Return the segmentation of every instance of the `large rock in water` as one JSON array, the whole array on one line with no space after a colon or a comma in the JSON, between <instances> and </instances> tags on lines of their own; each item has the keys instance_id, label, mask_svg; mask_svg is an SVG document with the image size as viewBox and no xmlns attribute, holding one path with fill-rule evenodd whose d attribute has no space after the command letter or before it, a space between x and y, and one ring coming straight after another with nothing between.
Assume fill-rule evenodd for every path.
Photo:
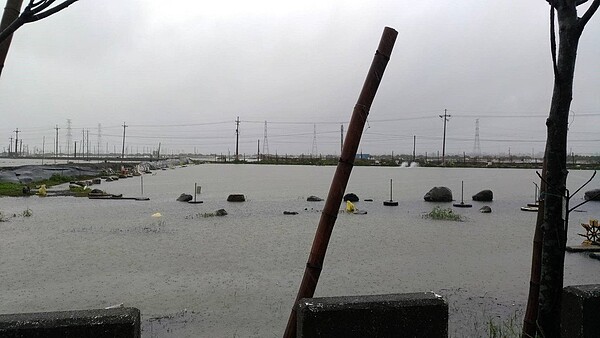
<instances>
[{"instance_id":1,"label":"large rock in water","mask_svg":"<svg viewBox=\"0 0 600 338\"><path fill-rule=\"evenodd\" d=\"M192 196L188 194L182 193L177 199L177 201L186 202L190 201L194 198Z\"/></svg>"},{"instance_id":2,"label":"large rock in water","mask_svg":"<svg viewBox=\"0 0 600 338\"><path fill-rule=\"evenodd\" d=\"M486 205L482 207L478 210L482 213L490 213L492 212L491 207L490 207Z\"/></svg>"},{"instance_id":3,"label":"large rock in water","mask_svg":"<svg viewBox=\"0 0 600 338\"><path fill-rule=\"evenodd\" d=\"M343 198L344 201L357 202L359 201L359 199L357 195L353 193L347 193Z\"/></svg>"},{"instance_id":4,"label":"large rock in water","mask_svg":"<svg viewBox=\"0 0 600 338\"><path fill-rule=\"evenodd\" d=\"M493 200L493 192L490 190L483 190L472 196L472 199L475 201L481 201L488 202Z\"/></svg>"},{"instance_id":5,"label":"large rock in water","mask_svg":"<svg viewBox=\"0 0 600 338\"><path fill-rule=\"evenodd\" d=\"M425 194L424 199L425 201L434 202L450 202L453 200L452 195L452 193L450 189L446 187L435 187Z\"/></svg>"},{"instance_id":6,"label":"large rock in water","mask_svg":"<svg viewBox=\"0 0 600 338\"><path fill-rule=\"evenodd\" d=\"M600 189L592 189L594 190L587 191L585 192L584 197L585 200L589 200L600 201Z\"/></svg>"},{"instance_id":7,"label":"large rock in water","mask_svg":"<svg viewBox=\"0 0 600 338\"><path fill-rule=\"evenodd\" d=\"M227 199L228 202L244 202L245 200L245 196L242 194L230 194Z\"/></svg>"},{"instance_id":8,"label":"large rock in water","mask_svg":"<svg viewBox=\"0 0 600 338\"><path fill-rule=\"evenodd\" d=\"M307 198L307 201L314 202L324 201L323 200L323 199L319 197L312 195Z\"/></svg>"}]
</instances>

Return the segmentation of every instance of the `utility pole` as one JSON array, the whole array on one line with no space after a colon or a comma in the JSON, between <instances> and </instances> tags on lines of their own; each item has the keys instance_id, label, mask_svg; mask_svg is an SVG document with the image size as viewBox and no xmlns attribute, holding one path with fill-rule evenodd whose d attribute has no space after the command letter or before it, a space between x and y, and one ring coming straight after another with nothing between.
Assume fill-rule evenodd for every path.
<instances>
[{"instance_id":1,"label":"utility pole","mask_svg":"<svg viewBox=\"0 0 600 338\"><path fill-rule=\"evenodd\" d=\"M343 124L341 124L340 127L340 154L342 153L343 149L343 145L344 129Z\"/></svg>"},{"instance_id":2,"label":"utility pole","mask_svg":"<svg viewBox=\"0 0 600 338\"><path fill-rule=\"evenodd\" d=\"M260 161L260 139L258 139L257 142L257 162Z\"/></svg>"},{"instance_id":3,"label":"utility pole","mask_svg":"<svg viewBox=\"0 0 600 338\"><path fill-rule=\"evenodd\" d=\"M316 124L313 124L313 140L311 154L311 158L317 157L316 156L318 152L317 149L317 137L316 128Z\"/></svg>"},{"instance_id":4,"label":"utility pole","mask_svg":"<svg viewBox=\"0 0 600 338\"><path fill-rule=\"evenodd\" d=\"M413 135L413 155L412 162L415 162L416 158L416 135Z\"/></svg>"},{"instance_id":5,"label":"utility pole","mask_svg":"<svg viewBox=\"0 0 600 338\"><path fill-rule=\"evenodd\" d=\"M125 153L125 138L126 128L127 126L124 121L123 128L123 135L122 146L122 150L121 163L123 163L123 161Z\"/></svg>"},{"instance_id":6,"label":"utility pole","mask_svg":"<svg viewBox=\"0 0 600 338\"><path fill-rule=\"evenodd\" d=\"M239 161L239 123L240 125L239 115L236 119L236 132L235 130L236 136L236 141L235 156L235 160L236 162Z\"/></svg>"},{"instance_id":7,"label":"utility pole","mask_svg":"<svg viewBox=\"0 0 600 338\"><path fill-rule=\"evenodd\" d=\"M444 109L444 115L439 115L440 118L443 118L443 123L444 121L443 128L443 140L442 159L442 165L445 165L445 151L446 131L446 124L449 119L452 116L448 114L447 113L447 109Z\"/></svg>"},{"instance_id":8,"label":"utility pole","mask_svg":"<svg viewBox=\"0 0 600 338\"><path fill-rule=\"evenodd\" d=\"M59 128L57 124L54 129L56 130L56 134L55 151L55 158L59 157L58 156L59 144Z\"/></svg>"},{"instance_id":9,"label":"utility pole","mask_svg":"<svg viewBox=\"0 0 600 338\"><path fill-rule=\"evenodd\" d=\"M11 135L10 139L9 150L9 155L10 157L12 150L12 146L13 138Z\"/></svg>"},{"instance_id":10,"label":"utility pole","mask_svg":"<svg viewBox=\"0 0 600 338\"><path fill-rule=\"evenodd\" d=\"M90 151L89 146L89 128L86 132L86 141L87 157L88 162L89 160Z\"/></svg>"},{"instance_id":11,"label":"utility pole","mask_svg":"<svg viewBox=\"0 0 600 338\"><path fill-rule=\"evenodd\" d=\"M15 156L18 157L19 155L18 148L18 144L19 140L18 137L18 133L20 132L17 127L15 131L14 131L16 135L15 142Z\"/></svg>"},{"instance_id":12,"label":"utility pole","mask_svg":"<svg viewBox=\"0 0 600 338\"><path fill-rule=\"evenodd\" d=\"M42 154L42 165L44 164L45 152L45 136L43 136Z\"/></svg>"}]
</instances>

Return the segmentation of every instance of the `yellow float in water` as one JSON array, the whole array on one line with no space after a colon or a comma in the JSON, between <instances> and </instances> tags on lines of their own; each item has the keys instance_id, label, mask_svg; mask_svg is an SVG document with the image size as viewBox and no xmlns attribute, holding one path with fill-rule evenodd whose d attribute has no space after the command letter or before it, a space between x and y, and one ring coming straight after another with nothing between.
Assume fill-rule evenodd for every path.
<instances>
[{"instance_id":1,"label":"yellow float in water","mask_svg":"<svg viewBox=\"0 0 600 338\"><path fill-rule=\"evenodd\" d=\"M355 205L351 202L350 201L346 201L346 212L347 212L351 213L355 211L356 209Z\"/></svg>"},{"instance_id":2,"label":"yellow float in water","mask_svg":"<svg viewBox=\"0 0 600 338\"><path fill-rule=\"evenodd\" d=\"M158 212L151 215L153 216L150 217L157 218L162 217L161 213Z\"/></svg>"},{"instance_id":3,"label":"yellow float in water","mask_svg":"<svg viewBox=\"0 0 600 338\"><path fill-rule=\"evenodd\" d=\"M44 197L47 196L47 190L45 185L41 185L39 189L38 188L38 193L37 193L40 197Z\"/></svg>"}]
</instances>

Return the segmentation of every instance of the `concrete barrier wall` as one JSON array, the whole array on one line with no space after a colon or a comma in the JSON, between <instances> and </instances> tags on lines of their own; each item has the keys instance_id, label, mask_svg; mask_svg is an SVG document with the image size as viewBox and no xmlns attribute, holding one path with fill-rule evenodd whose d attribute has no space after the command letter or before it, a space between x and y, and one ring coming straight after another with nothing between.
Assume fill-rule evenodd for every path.
<instances>
[{"instance_id":1,"label":"concrete barrier wall","mask_svg":"<svg viewBox=\"0 0 600 338\"><path fill-rule=\"evenodd\" d=\"M561 336L567 338L595 338L600 337L600 284L594 285L582 285L565 287L562 294L561 321Z\"/></svg>"},{"instance_id":2,"label":"concrete barrier wall","mask_svg":"<svg viewBox=\"0 0 600 338\"><path fill-rule=\"evenodd\" d=\"M0 337L36 338L80 337L95 338L137 338L141 337L140 326L140 311L135 308L116 308L110 309L70 311L12 314L0 315Z\"/></svg>"},{"instance_id":3,"label":"concrete barrier wall","mask_svg":"<svg viewBox=\"0 0 600 338\"><path fill-rule=\"evenodd\" d=\"M405 337L440 338L448 336L448 304L442 297L430 292L425 293L395 294L378 295L316 298L306 298L301 300L296 304L297 316L297 338L326 337Z\"/></svg>"}]
</instances>

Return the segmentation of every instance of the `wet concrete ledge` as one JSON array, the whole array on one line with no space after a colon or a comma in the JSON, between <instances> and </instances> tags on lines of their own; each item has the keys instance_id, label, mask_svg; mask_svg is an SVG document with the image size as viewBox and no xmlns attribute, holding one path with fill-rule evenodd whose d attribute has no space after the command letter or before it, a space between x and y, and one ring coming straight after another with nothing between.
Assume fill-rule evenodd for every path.
<instances>
[{"instance_id":1,"label":"wet concrete ledge","mask_svg":"<svg viewBox=\"0 0 600 338\"><path fill-rule=\"evenodd\" d=\"M448 337L448 304L442 297L430 292L422 293L394 294L378 295L312 298L301 299L296 305L297 313L297 338L322 337L418 337L429 338Z\"/></svg>"},{"instance_id":2,"label":"wet concrete ledge","mask_svg":"<svg viewBox=\"0 0 600 338\"><path fill-rule=\"evenodd\" d=\"M119 338L141 338L140 323L140 311L136 308L125 308L108 309L29 313L0 315L0 337L38 338L79 337L100 338L114 337Z\"/></svg>"},{"instance_id":3,"label":"wet concrete ledge","mask_svg":"<svg viewBox=\"0 0 600 338\"><path fill-rule=\"evenodd\" d=\"M595 338L600 336L600 320L598 320L600 313L600 284L593 285L581 285L564 287L562 295L561 322L561 330L562 337L577 338Z\"/></svg>"}]
</instances>

